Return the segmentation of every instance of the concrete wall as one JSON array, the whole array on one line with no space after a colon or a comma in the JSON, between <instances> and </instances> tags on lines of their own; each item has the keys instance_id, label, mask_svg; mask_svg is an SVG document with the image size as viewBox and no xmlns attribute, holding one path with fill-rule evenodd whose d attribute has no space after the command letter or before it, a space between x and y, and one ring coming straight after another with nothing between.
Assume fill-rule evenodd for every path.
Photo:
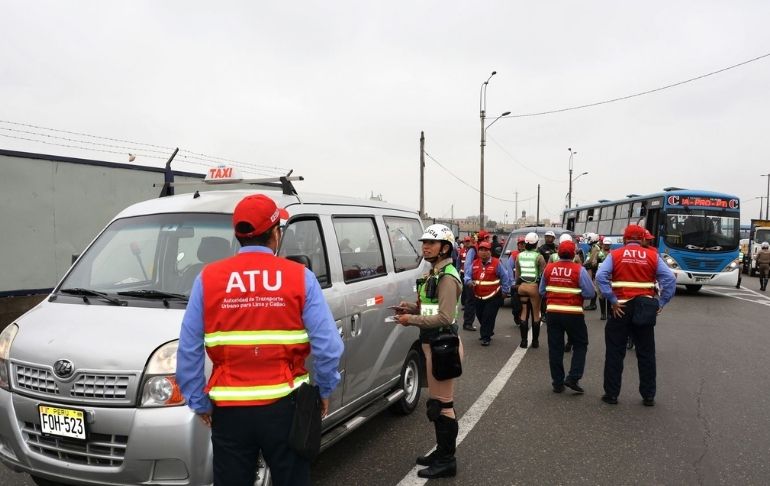
<instances>
[{"instance_id":1,"label":"concrete wall","mask_svg":"<svg viewBox=\"0 0 770 486\"><path fill-rule=\"evenodd\" d=\"M164 182L164 169L96 161L0 150L0 320L6 312L14 313L21 301L5 299L10 296L39 295L54 287L69 267L73 256L81 253L97 234L120 210L133 203L158 197L161 188L152 186ZM175 171L175 182L199 180L203 175ZM195 186L182 186L175 188L177 193L195 191Z\"/></svg>"}]
</instances>

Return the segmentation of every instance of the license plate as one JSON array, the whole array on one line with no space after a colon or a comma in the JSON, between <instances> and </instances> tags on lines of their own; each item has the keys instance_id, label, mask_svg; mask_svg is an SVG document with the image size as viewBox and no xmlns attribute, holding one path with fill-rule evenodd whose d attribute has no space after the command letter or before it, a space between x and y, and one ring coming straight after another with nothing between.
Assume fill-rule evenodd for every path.
<instances>
[{"instance_id":1,"label":"license plate","mask_svg":"<svg viewBox=\"0 0 770 486\"><path fill-rule=\"evenodd\" d=\"M698 282L706 282L710 280L710 277L695 277L695 281Z\"/></svg>"},{"instance_id":2,"label":"license plate","mask_svg":"<svg viewBox=\"0 0 770 486\"><path fill-rule=\"evenodd\" d=\"M50 435L81 440L86 440L85 413L81 410L39 405L39 412L41 423L41 427L43 435Z\"/></svg>"}]
</instances>

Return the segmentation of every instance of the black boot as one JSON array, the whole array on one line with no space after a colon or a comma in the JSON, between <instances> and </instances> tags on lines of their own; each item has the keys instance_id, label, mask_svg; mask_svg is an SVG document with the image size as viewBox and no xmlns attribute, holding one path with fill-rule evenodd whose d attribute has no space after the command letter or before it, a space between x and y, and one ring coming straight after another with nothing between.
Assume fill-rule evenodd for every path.
<instances>
[{"instance_id":1,"label":"black boot","mask_svg":"<svg viewBox=\"0 0 770 486\"><path fill-rule=\"evenodd\" d=\"M520 321L519 330L520 330L521 340L520 347L524 348L528 348L528 338L529 326L526 321Z\"/></svg>"},{"instance_id":2,"label":"black boot","mask_svg":"<svg viewBox=\"0 0 770 486\"><path fill-rule=\"evenodd\" d=\"M458 423L456 419L441 415L436 421L437 439L437 453L433 462L429 467L418 471L418 477L429 479L445 477L454 477L456 474L456 461L455 457L456 445L456 440L458 433Z\"/></svg>"},{"instance_id":3,"label":"black boot","mask_svg":"<svg viewBox=\"0 0 770 486\"><path fill-rule=\"evenodd\" d=\"M602 298L599 298L599 305L601 314L600 319L602 320L606 320L607 318L607 300Z\"/></svg>"},{"instance_id":4,"label":"black boot","mask_svg":"<svg viewBox=\"0 0 770 486\"><path fill-rule=\"evenodd\" d=\"M536 321L538 322L533 323L532 329L533 331L532 344L532 348L538 348L539 346L539 340L540 328L541 324L540 321Z\"/></svg>"},{"instance_id":5,"label":"black boot","mask_svg":"<svg viewBox=\"0 0 770 486\"><path fill-rule=\"evenodd\" d=\"M585 310L596 310L597 308L596 301L596 297L592 297L588 306L584 307Z\"/></svg>"}]
</instances>

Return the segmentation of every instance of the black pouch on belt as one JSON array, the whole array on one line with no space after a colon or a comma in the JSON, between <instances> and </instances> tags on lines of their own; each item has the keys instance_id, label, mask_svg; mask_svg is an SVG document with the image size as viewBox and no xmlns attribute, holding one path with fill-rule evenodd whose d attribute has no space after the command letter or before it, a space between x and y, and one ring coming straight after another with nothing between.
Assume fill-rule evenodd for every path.
<instances>
[{"instance_id":1,"label":"black pouch on belt","mask_svg":"<svg viewBox=\"0 0 770 486\"><path fill-rule=\"evenodd\" d=\"M658 307L658 299L647 297L636 297L631 302L633 306L632 309L632 324L639 326L654 326L656 322Z\"/></svg>"},{"instance_id":2,"label":"black pouch on belt","mask_svg":"<svg viewBox=\"0 0 770 486\"><path fill-rule=\"evenodd\" d=\"M321 399L318 387L303 382L295 393L295 410L288 440L291 447L298 455L310 461L314 460L320 451L321 433Z\"/></svg>"},{"instance_id":3,"label":"black pouch on belt","mask_svg":"<svg viewBox=\"0 0 770 486\"><path fill-rule=\"evenodd\" d=\"M435 379L440 381L459 377L462 373L462 368L460 356L460 342L459 337L450 331L445 331L432 338L429 343L431 350L432 373Z\"/></svg>"}]
</instances>

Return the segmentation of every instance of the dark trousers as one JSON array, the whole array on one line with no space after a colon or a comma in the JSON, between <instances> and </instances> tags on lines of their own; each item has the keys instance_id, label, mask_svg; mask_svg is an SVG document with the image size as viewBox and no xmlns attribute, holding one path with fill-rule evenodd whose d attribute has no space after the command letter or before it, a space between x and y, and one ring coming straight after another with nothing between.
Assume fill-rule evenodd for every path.
<instances>
[{"instance_id":1,"label":"dark trousers","mask_svg":"<svg viewBox=\"0 0 770 486\"><path fill-rule=\"evenodd\" d=\"M620 318L616 318L610 309L605 329L605 341L606 349L604 371L604 388L605 394L617 398L620 392L626 347L630 335L636 347L636 352L639 376L639 392L643 398L654 398L656 394L656 369L654 325L633 325L631 320L633 300L629 302L625 307L625 315Z\"/></svg>"},{"instance_id":2,"label":"dark trousers","mask_svg":"<svg viewBox=\"0 0 770 486\"><path fill-rule=\"evenodd\" d=\"M473 293L473 289L468 285L463 285L462 296L464 296L463 321L463 326L472 326L474 322L476 315L476 308L475 303L476 299Z\"/></svg>"},{"instance_id":3,"label":"dark trousers","mask_svg":"<svg viewBox=\"0 0 770 486\"><path fill-rule=\"evenodd\" d=\"M499 309L503 302L503 296L499 293L494 296L486 300L475 298L475 303L476 315L480 323L480 335L482 339L490 339L494 334L494 330L496 318Z\"/></svg>"},{"instance_id":4,"label":"dark trousers","mask_svg":"<svg viewBox=\"0 0 770 486\"><path fill-rule=\"evenodd\" d=\"M273 482L276 486L287 485L310 485L310 463L296 454L288 444L288 436L292 421L295 407L293 395L289 395L272 404L263 406L225 407L214 407L212 419L212 435L214 470L214 486L253 486L255 479L258 454L261 450L272 476Z\"/></svg>"},{"instance_id":5,"label":"dark trousers","mask_svg":"<svg viewBox=\"0 0 770 486\"><path fill-rule=\"evenodd\" d=\"M549 363L553 385L557 386L563 384L565 377L563 362L565 347L564 335L566 331L568 340L573 346L572 356L568 378L577 381L581 379L584 372L588 341L588 334L585 319L583 315L550 312L547 316L549 359Z\"/></svg>"}]
</instances>

